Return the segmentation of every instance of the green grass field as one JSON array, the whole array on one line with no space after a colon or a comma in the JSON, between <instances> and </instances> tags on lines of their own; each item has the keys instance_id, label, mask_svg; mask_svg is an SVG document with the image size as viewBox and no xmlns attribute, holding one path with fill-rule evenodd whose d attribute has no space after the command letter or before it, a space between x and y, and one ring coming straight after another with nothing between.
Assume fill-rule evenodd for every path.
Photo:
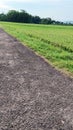
<instances>
[{"instance_id":1,"label":"green grass field","mask_svg":"<svg viewBox=\"0 0 73 130\"><path fill-rule=\"evenodd\" d=\"M13 36L14 36L18 39L23 43L31 48L36 52L41 55L45 57L51 64L65 72L67 72L73 75L73 26L64 26L48 25L40 25L28 24L14 23L10 23L0 22L0 27L1 27L6 31Z\"/></svg>"}]
</instances>

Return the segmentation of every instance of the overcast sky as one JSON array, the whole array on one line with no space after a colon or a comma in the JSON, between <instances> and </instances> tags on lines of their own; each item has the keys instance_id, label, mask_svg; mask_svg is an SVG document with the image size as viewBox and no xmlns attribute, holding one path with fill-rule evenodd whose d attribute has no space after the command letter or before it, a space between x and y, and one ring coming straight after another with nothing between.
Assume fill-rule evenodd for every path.
<instances>
[{"instance_id":1,"label":"overcast sky","mask_svg":"<svg viewBox=\"0 0 73 130\"><path fill-rule=\"evenodd\" d=\"M51 17L52 19L64 21L73 21L73 0L1 0L0 5L0 12L6 12L11 9L15 9L18 10L22 9L33 15L37 15L41 17Z\"/></svg>"}]
</instances>

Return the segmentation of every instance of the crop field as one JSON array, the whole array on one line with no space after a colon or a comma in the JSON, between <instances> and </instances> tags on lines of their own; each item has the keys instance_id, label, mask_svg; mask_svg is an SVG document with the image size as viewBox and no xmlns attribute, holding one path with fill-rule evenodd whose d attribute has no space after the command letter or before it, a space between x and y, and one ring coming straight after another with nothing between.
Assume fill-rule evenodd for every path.
<instances>
[{"instance_id":1,"label":"crop field","mask_svg":"<svg viewBox=\"0 0 73 130\"><path fill-rule=\"evenodd\" d=\"M68 26L46 25L29 24L15 23L0 22L0 27L1 27L10 34L15 37L19 40L25 45L29 46L31 48L36 52L41 55L48 60L49 64L50 62L51 64L65 72L70 74L73 75L73 26Z\"/></svg>"}]
</instances>

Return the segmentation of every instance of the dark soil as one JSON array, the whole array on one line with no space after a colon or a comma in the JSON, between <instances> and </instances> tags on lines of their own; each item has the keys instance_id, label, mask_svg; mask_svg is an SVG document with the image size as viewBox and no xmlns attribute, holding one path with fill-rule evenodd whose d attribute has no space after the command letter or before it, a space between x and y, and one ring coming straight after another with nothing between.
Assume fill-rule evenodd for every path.
<instances>
[{"instance_id":1,"label":"dark soil","mask_svg":"<svg viewBox=\"0 0 73 130\"><path fill-rule=\"evenodd\" d=\"M73 79L69 77L62 74L62 73L58 71L49 64L44 61L43 59L38 56L31 50L24 46L17 40L6 33L1 29L0 30L0 130L73 130Z\"/></svg>"}]
</instances>

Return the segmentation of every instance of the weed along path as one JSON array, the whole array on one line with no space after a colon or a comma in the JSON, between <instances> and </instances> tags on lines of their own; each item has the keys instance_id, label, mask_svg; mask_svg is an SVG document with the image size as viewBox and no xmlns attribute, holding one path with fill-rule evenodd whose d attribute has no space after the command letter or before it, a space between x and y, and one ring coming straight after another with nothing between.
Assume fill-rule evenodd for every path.
<instances>
[{"instance_id":1,"label":"weed along path","mask_svg":"<svg viewBox=\"0 0 73 130\"><path fill-rule=\"evenodd\" d=\"M53 68L52 66L47 63L41 58L39 56L35 55L35 53L20 43L14 38L10 36L2 30L0 28L0 130L73 130L73 79L62 74L58 71Z\"/></svg>"}]
</instances>

